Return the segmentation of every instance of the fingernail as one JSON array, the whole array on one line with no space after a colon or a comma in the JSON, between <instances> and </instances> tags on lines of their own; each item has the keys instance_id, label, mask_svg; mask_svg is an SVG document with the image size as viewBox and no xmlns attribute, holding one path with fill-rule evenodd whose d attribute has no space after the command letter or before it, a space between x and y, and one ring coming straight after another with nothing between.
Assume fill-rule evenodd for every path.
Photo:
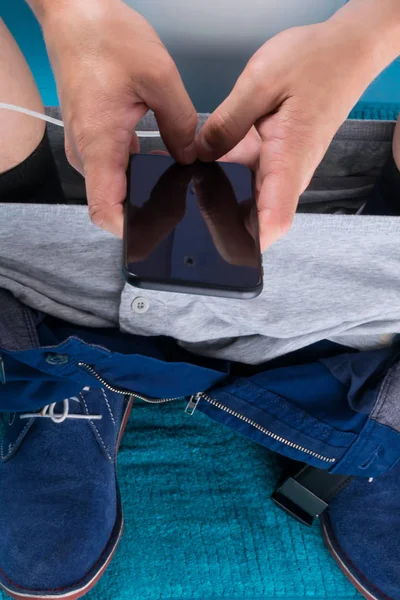
<instances>
[{"instance_id":1,"label":"fingernail","mask_svg":"<svg viewBox=\"0 0 400 600\"><path fill-rule=\"evenodd\" d=\"M90 217L93 224L99 227L102 227L104 223L104 212L97 206L91 206L89 210Z\"/></svg>"},{"instance_id":2,"label":"fingernail","mask_svg":"<svg viewBox=\"0 0 400 600\"><path fill-rule=\"evenodd\" d=\"M261 251L264 252L273 244L279 240L283 236L277 231L276 227L273 227L269 221L265 220L265 221L261 219L259 222L259 231Z\"/></svg>"}]
</instances>

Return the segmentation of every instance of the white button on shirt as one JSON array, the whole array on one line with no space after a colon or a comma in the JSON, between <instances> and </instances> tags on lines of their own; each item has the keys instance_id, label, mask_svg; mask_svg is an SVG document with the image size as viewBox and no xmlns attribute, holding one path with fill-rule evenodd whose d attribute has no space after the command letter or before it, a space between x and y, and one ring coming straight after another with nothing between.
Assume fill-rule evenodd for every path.
<instances>
[{"instance_id":1,"label":"white button on shirt","mask_svg":"<svg viewBox=\"0 0 400 600\"><path fill-rule=\"evenodd\" d=\"M133 311L138 314L143 314L147 312L149 310L150 304L147 298L143 297L136 297L132 302L131 306L132 306Z\"/></svg>"}]
</instances>

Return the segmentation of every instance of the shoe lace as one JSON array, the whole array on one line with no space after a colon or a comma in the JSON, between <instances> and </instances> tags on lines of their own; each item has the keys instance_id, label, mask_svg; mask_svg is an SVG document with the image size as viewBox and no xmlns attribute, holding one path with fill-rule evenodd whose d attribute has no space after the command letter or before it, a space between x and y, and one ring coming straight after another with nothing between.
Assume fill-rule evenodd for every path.
<instances>
[{"instance_id":1,"label":"shoe lace","mask_svg":"<svg viewBox=\"0 0 400 600\"><path fill-rule=\"evenodd\" d=\"M80 420L99 420L103 418L101 414L96 415L90 414L85 415L83 414L70 414L70 402L74 401L79 403L80 402L78 397L74 396L63 400L63 411L55 413L55 409L58 403L53 403L45 406L41 411L33 413L24 413L19 416L20 419L45 418L50 418L54 423L59 424L69 419ZM84 388L83 392L88 390L91 388Z\"/></svg>"}]
</instances>

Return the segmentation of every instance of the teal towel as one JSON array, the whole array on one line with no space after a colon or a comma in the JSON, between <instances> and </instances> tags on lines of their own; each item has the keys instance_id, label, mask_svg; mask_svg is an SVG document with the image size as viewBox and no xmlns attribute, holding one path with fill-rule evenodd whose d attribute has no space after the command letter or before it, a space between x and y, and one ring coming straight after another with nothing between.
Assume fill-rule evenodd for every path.
<instances>
[{"instance_id":1,"label":"teal towel","mask_svg":"<svg viewBox=\"0 0 400 600\"><path fill-rule=\"evenodd\" d=\"M360 598L356 591L342 574L325 548L318 527L308 528L294 521L272 503L270 496L276 482L277 472L274 456L261 447L219 425L197 411L192 417L185 414L183 403L158 406L135 404L122 445L119 458L119 476L125 512L125 532L114 560L100 583L87 597L91 600L267 600L274 598L289 600L319 599L347 600Z\"/></svg>"}]
</instances>

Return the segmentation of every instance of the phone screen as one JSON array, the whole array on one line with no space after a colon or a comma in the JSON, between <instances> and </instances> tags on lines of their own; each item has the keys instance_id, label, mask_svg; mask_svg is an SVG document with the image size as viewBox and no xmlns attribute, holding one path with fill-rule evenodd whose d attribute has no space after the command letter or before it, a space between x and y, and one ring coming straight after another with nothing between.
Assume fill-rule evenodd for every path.
<instances>
[{"instance_id":1,"label":"phone screen","mask_svg":"<svg viewBox=\"0 0 400 600\"><path fill-rule=\"evenodd\" d=\"M190 166L179 166L171 157L154 155L134 155L131 160L128 176L128 192L125 229L125 270L145 287L145 282L157 282L165 285L165 289L173 289L175 285L209 289L252 290L261 285L261 264L252 172L244 166L228 163L196 163Z\"/></svg>"}]
</instances>

